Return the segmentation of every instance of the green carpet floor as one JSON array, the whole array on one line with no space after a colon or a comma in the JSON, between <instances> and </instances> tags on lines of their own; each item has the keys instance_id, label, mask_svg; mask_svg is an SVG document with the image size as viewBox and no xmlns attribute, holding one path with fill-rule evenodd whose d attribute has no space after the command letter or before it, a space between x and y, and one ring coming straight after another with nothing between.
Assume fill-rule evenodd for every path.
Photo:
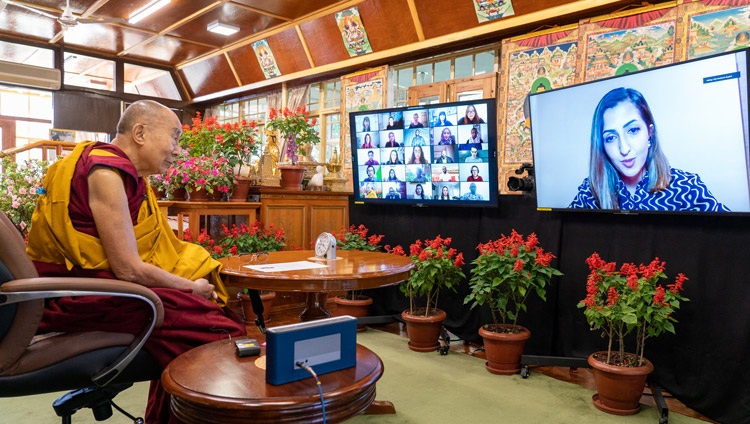
<instances>
[{"instance_id":1,"label":"green carpet floor","mask_svg":"<svg viewBox=\"0 0 750 424\"><path fill-rule=\"evenodd\" d=\"M658 414L655 408L644 406L639 414L625 417L613 416L599 411L592 405L591 398L594 392L571 383L563 382L534 371L528 379L522 379L520 375L499 376L488 373L484 368L484 361L461 353L452 352L442 357L437 353L419 353L409 350L405 338L385 332L370 329L358 335L358 342L376 352L383 360L385 371L377 386L377 400L392 401L397 411L396 415L361 415L348 421L355 424L389 424L526 423L538 424L543 423L577 424L596 423L658 423ZM61 393L45 395L0 399L0 422L44 424L61 422L50 405ZM115 398L116 402L127 411L138 416L144 413L148 383L138 383ZM82 410L73 416L73 424L96 424L90 410ZM670 424L697 424L703 422L671 412L669 419ZM133 422L116 411L107 424L125 424Z\"/></svg>"}]
</instances>

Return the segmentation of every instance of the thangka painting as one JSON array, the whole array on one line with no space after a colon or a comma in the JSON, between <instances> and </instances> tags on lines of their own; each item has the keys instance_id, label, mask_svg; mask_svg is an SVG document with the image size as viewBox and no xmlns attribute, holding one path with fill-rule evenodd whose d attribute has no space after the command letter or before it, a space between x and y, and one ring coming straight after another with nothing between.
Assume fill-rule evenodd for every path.
<instances>
[{"instance_id":1,"label":"thangka painting","mask_svg":"<svg viewBox=\"0 0 750 424\"><path fill-rule=\"evenodd\" d=\"M584 55L583 81L591 81L669 64L675 61L676 26L677 12L675 8L654 6L631 11L629 15L611 15L595 22L588 20L579 23L580 39L579 44Z\"/></svg>"},{"instance_id":2,"label":"thangka painting","mask_svg":"<svg viewBox=\"0 0 750 424\"><path fill-rule=\"evenodd\" d=\"M358 56L364 54L371 53L372 49L359 13L356 6L346 10L336 13L335 18L342 35L345 47L351 57Z\"/></svg>"},{"instance_id":3,"label":"thangka painting","mask_svg":"<svg viewBox=\"0 0 750 424\"><path fill-rule=\"evenodd\" d=\"M381 67L362 71L342 77L342 92L344 96L344 107L341 118L342 126L341 130L343 147L342 152L344 176L348 179L346 184L349 190L353 190L351 181L352 171L352 154L351 150L349 112L383 109L385 105L387 66Z\"/></svg>"},{"instance_id":4,"label":"thangka painting","mask_svg":"<svg viewBox=\"0 0 750 424\"><path fill-rule=\"evenodd\" d=\"M500 74L503 79L500 88L498 107L498 114L500 121L498 138L500 157L499 169L500 181L506 181L521 164L533 162L529 116L528 96L532 93L567 86L575 83L577 64L577 34L576 25L571 27L538 33L519 39L508 39L503 42ZM506 184L500 184L501 193L508 194Z\"/></svg>"},{"instance_id":5,"label":"thangka painting","mask_svg":"<svg viewBox=\"0 0 750 424\"><path fill-rule=\"evenodd\" d=\"M734 1L730 2L724 1L707 0L689 3L681 6L681 11L687 24L681 34L687 41L686 54L683 59L692 59L729 51L750 47L750 1Z\"/></svg>"},{"instance_id":6,"label":"thangka painting","mask_svg":"<svg viewBox=\"0 0 750 424\"><path fill-rule=\"evenodd\" d=\"M473 1L476 13L479 23L481 23L505 17L513 16L515 14L511 0L497 0L493 1L487 0L471 0Z\"/></svg>"},{"instance_id":7,"label":"thangka painting","mask_svg":"<svg viewBox=\"0 0 750 424\"><path fill-rule=\"evenodd\" d=\"M262 39L251 44L256 54L257 59L266 79L280 76L281 74L273 54L268 44L266 39Z\"/></svg>"}]
</instances>

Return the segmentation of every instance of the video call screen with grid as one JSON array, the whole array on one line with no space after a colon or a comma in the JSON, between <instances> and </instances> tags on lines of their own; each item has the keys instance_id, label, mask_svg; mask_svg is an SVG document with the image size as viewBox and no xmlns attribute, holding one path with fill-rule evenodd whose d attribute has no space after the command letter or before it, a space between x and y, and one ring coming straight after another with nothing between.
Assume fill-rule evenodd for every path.
<instances>
[{"instance_id":1,"label":"video call screen with grid","mask_svg":"<svg viewBox=\"0 0 750 424\"><path fill-rule=\"evenodd\" d=\"M498 186L496 151L496 112L494 99L477 100L400 108L354 112L350 114L350 125L353 159L354 194L356 203L393 203L447 206L496 206Z\"/></svg>"}]
</instances>

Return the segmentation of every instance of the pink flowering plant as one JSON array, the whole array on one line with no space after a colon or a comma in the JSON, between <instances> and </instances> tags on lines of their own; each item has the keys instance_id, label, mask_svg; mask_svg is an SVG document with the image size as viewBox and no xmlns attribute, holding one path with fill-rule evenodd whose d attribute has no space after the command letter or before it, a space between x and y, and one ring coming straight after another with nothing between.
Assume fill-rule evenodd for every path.
<instances>
[{"instance_id":1,"label":"pink flowering plant","mask_svg":"<svg viewBox=\"0 0 750 424\"><path fill-rule=\"evenodd\" d=\"M502 235L498 239L478 245L479 255L472 263L471 276L469 283L471 291L465 298L464 304L470 303L472 308L479 306L488 305L494 323L483 326L486 331L516 333L520 331L517 324L520 313L527 310L526 302L533 293L545 302L547 286L553 277L563 274L550 265L555 256L542 248L535 233L530 233L527 238L512 229L510 236Z\"/></svg>"},{"instance_id":2,"label":"pink flowering plant","mask_svg":"<svg viewBox=\"0 0 750 424\"><path fill-rule=\"evenodd\" d=\"M37 203L38 196L44 192L42 181L48 167L48 162L36 160L27 160L20 164L8 157L4 157L2 161L2 178L0 178L0 208L17 228L26 240L30 229L32 215Z\"/></svg>"},{"instance_id":3,"label":"pink flowering plant","mask_svg":"<svg viewBox=\"0 0 750 424\"><path fill-rule=\"evenodd\" d=\"M409 298L409 314L413 315L430 316L436 313L439 294L442 289L456 290L457 286L465 280L465 275L461 268L465 264L463 254L450 246L452 242L452 238L443 238L439 235L433 239L417 240L411 245L409 256L415 264L411 271L408 279L400 285L400 291ZM403 254L403 250L399 245L392 249L387 245L387 251L397 254ZM425 298L425 306L417 308L416 303L417 298Z\"/></svg>"},{"instance_id":4,"label":"pink flowering plant","mask_svg":"<svg viewBox=\"0 0 750 424\"><path fill-rule=\"evenodd\" d=\"M587 280L586 298L580 301L577 306L584 309L584 314L592 330L601 330L604 336L609 338L606 358L596 358L610 365L633 367L645 364L644 357L645 341L649 338L658 336L665 332L675 333L673 314L687 298L682 295L683 283L689 279L682 273L678 273L673 283L665 284L661 281L667 279L665 269L666 263L655 258L648 265L629 263L623 263L618 270L617 263L604 261L596 252L585 260L590 270ZM636 346L635 354L625 352L625 340L632 332L635 336ZM616 340L618 349L613 349Z\"/></svg>"},{"instance_id":5,"label":"pink flowering plant","mask_svg":"<svg viewBox=\"0 0 750 424\"><path fill-rule=\"evenodd\" d=\"M207 193L212 194L217 190L222 193L229 193L234 186L236 181L232 167L227 159L222 157L217 158L205 156L183 158L174 163L174 167L167 171L167 177L173 182L185 187L189 193L201 190L205 190Z\"/></svg>"}]
</instances>

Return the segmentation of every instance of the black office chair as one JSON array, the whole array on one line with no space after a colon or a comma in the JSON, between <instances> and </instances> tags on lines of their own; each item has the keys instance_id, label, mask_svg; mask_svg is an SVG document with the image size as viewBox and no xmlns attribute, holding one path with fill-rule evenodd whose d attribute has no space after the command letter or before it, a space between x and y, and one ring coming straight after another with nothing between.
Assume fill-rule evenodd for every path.
<instances>
[{"instance_id":1,"label":"black office chair","mask_svg":"<svg viewBox=\"0 0 750 424\"><path fill-rule=\"evenodd\" d=\"M97 421L102 421L112 416L112 398L135 382L160 379L161 370L151 356L141 348L155 327L161 326L163 311L160 299L149 288L124 281L93 278L40 278L25 251L23 238L5 214L0 212L0 397L13 397L62 391L72 391L55 401L53 405L58 416L62 417L63 424L71 424L73 414L81 408L91 408ZM37 328L42 316L45 299L69 296L89 296L94 295L121 296L137 299L146 303L152 312L151 319L139 335L98 331L61 333L37 335ZM136 423L141 418L134 418L126 413Z\"/></svg>"}]
</instances>

